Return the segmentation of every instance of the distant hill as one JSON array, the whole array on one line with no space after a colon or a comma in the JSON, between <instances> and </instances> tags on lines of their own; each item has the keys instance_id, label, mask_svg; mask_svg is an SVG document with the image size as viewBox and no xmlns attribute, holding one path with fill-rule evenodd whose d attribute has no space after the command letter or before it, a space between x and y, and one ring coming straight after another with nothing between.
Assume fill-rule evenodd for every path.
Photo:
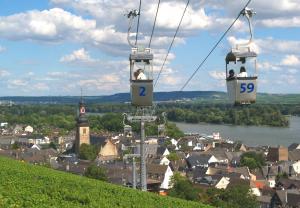
<instances>
[{"instance_id":1,"label":"distant hill","mask_svg":"<svg viewBox=\"0 0 300 208\"><path fill-rule=\"evenodd\" d=\"M42 207L79 208L95 208L136 207L151 208L164 207L197 208L209 208L210 206L203 205L200 203L187 201L170 197L163 197L153 193L143 192L111 184L88 178L54 170L48 168L26 164L21 162L6 158L0 157L0 164L1 168L0 175L0 207L23 207L38 208Z\"/></svg>"},{"instance_id":2,"label":"distant hill","mask_svg":"<svg viewBox=\"0 0 300 208\"><path fill-rule=\"evenodd\" d=\"M156 102L175 101L181 100L182 101L187 101L192 100L198 102L207 102L228 103L228 98L226 92L211 91L186 91L182 92L178 91L171 92L154 92L154 99ZM38 96L34 97L26 96L13 96L9 97L0 97L0 104L4 101L11 101L17 104L77 104L81 97L77 96ZM258 93L257 98L257 103L277 103L296 104L300 104L300 94L278 94ZM103 96L85 96L84 98L85 102L90 104L97 103L121 103L130 102L130 93L116 93L118 94Z\"/></svg>"},{"instance_id":3,"label":"distant hill","mask_svg":"<svg viewBox=\"0 0 300 208\"><path fill-rule=\"evenodd\" d=\"M210 91L195 91L179 92L176 91L172 92L158 92L154 93L154 101L164 101L187 100L203 99L205 100L223 98L221 99L226 99L226 93L222 92ZM0 97L0 101L11 101L17 104L77 104L80 99L80 96L38 96L34 97L26 96L10 96L8 97ZM130 93L116 93L118 94L103 96L85 96L84 99L86 103L119 103L130 102Z\"/></svg>"}]
</instances>

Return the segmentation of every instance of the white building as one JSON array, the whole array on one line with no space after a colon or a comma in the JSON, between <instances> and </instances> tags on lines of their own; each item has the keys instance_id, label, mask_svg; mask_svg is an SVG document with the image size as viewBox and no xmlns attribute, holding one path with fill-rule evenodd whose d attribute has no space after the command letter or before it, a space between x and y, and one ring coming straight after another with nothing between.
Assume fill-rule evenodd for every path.
<instances>
[{"instance_id":1,"label":"white building","mask_svg":"<svg viewBox=\"0 0 300 208\"><path fill-rule=\"evenodd\" d=\"M29 126L26 126L24 130L25 132L29 133L33 133L33 127Z\"/></svg>"}]
</instances>

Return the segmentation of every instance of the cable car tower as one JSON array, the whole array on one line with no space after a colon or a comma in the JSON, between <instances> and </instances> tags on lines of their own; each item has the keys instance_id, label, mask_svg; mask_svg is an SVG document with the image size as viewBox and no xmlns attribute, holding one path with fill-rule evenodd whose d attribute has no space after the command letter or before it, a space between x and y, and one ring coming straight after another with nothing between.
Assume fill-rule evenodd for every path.
<instances>
[{"instance_id":1,"label":"cable car tower","mask_svg":"<svg viewBox=\"0 0 300 208\"><path fill-rule=\"evenodd\" d=\"M155 111L153 105L153 67L152 63L153 59L153 55L150 48L145 48L132 43L130 39L131 29L133 21L136 16L140 15L137 9L129 12L127 16L129 19L128 35L127 38L129 45L132 47L130 57L129 55L130 67L130 80L131 102L132 106L137 110L131 115L124 114L124 119L130 122L136 122L140 123L141 130L140 147L140 169L141 175L140 174L141 191L147 191L147 183L145 147L145 123L149 122L153 122L157 120L157 116L154 115ZM130 129L129 125L124 126L126 130Z\"/></svg>"},{"instance_id":2,"label":"cable car tower","mask_svg":"<svg viewBox=\"0 0 300 208\"><path fill-rule=\"evenodd\" d=\"M252 9L246 8L242 10L241 14L246 17L248 22L250 34L250 38L248 42L236 45L227 55L225 60L226 62L226 77L227 89L229 97L230 102L236 105L250 104L256 102L257 80L258 77L257 72L257 63L256 59L257 55L254 51L251 50L251 44L253 41L253 32L252 23L251 19L255 13Z\"/></svg>"}]
</instances>

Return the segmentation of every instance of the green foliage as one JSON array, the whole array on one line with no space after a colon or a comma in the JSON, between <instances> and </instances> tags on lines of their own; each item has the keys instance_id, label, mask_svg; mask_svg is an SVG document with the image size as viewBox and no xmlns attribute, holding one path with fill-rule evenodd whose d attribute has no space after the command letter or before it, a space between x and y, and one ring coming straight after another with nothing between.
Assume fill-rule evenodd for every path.
<instances>
[{"instance_id":1,"label":"green foliage","mask_svg":"<svg viewBox=\"0 0 300 208\"><path fill-rule=\"evenodd\" d=\"M49 148L53 148L53 149L57 150L57 147L55 143L54 142L50 142L49 147Z\"/></svg>"},{"instance_id":2,"label":"green foliage","mask_svg":"<svg viewBox=\"0 0 300 208\"><path fill-rule=\"evenodd\" d=\"M79 152L79 158L85 160L94 160L96 158L99 151L97 147L92 145L85 144L81 144Z\"/></svg>"},{"instance_id":3,"label":"green foliage","mask_svg":"<svg viewBox=\"0 0 300 208\"><path fill-rule=\"evenodd\" d=\"M178 139L179 138L183 136L184 136L184 134L176 125L176 124L168 122L166 126L166 135L172 138Z\"/></svg>"},{"instance_id":4,"label":"green foliage","mask_svg":"<svg viewBox=\"0 0 300 208\"><path fill-rule=\"evenodd\" d=\"M50 136L53 132L52 128L59 129L59 135L62 136L66 135L70 131L75 130L76 118L76 111L78 107L74 105L15 105L17 106L5 107L0 106L1 120L7 121L11 126L18 124L27 125L32 125L36 133ZM109 113L104 115L92 115L88 116L90 123L92 132L96 133L100 132L104 130L108 131L121 132L123 129L122 119L124 119L120 113Z\"/></svg>"},{"instance_id":5,"label":"green foliage","mask_svg":"<svg viewBox=\"0 0 300 208\"><path fill-rule=\"evenodd\" d=\"M282 114L287 112L282 107L275 105L254 105L248 106L232 107L231 105L219 104L209 104L211 105L204 104L186 103L184 104L167 104L160 106L160 111L167 111L167 116L170 121L182 122L193 123L205 122L206 123L223 124L248 125L258 125L281 126L288 126L289 122L287 117Z\"/></svg>"},{"instance_id":6,"label":"green foliage","mask_svg":"<svg viewBox=\"0 0 300 208\"><path fill-rule=\"evenodd\" d=\"M216 207L229 208L241 208L239 207L248 208L256 208L258 207L258 203L255 196L251 193L249 189L251 187L243 185L242 185L238 185L231 188L223 189L215 189L217 188L208 189L207 194L209 198L207 202Z\"/></svg>"},{"instance_id":7,"label":"green foliage","mask_svg":"<svg viewBox=\"0 0 300 208\"><path fill-rule=\"evenodd\" d=\"M240 165L242 166L246 166L251 170L258 168L260 168L265 165L265 158L262 153L250 152L246 152L241 155Z\"/></svg>"},{"instance_id":8,"label":"green foliage","mask_svg":"<svg viewBox=\"0 0 300 208\"><path fill-rule=\"evenodd\" d=\"M288 179L288 174L285 172L281 173L278 174L278 176L277 174L275 179L276 183L282 178Z\"/></svg>"},{"instance_id":9,"label":"green foliage","mask_svg":"<svg viewBox=\"0 0 300 208\"><path fill-rule=\"evenodd\" d=\"M93 164L89 166L85 172L84 175L87 177L100 180L104 181L108 181L107 180L106 170L102 167L97 166L94 164Z\"/></svg>"},{"instance_id":10,"label":"green foliage","mask_svg":"<svg viewBox=\"0 0 300 208\"><path fill-rule=\"evenodd\" d=\"M20 148L20 145L16 143L13 143L11 148L14 150L16 150Z\"/></svg>"},{"instance_id":11,"label":"green foliage","mask_svg":"<svg viewBox=\"0 0 300 208\"><path fill-rule=\"evenodd\" d=\"M177 152L172 152L166 157L171 161L175 161L179 160L179 156L175 153Z\"/></svg>"},{"instance_id":12,"label":"green foliage","mask_svg":"<svg viewBox=\"0 0 300 208\"><path fill-rule=\"evenodd\" d=\"M199 194L200 190L196 188L194 188L192 184L187 178L182 176L178 173L175 173L172 178L171 181L172 179L173 188L169 191L169 195L175 197L188 200L195 201L199 201Z\"/></svg>"},{"instance_id":13,"label":"green foliage","mask_svg":"<svg viewBox=\"0 0 300 208\"><path fill-rule=\"evenodd\" d=\"M42 167L27 164L6 158L0 157L0 164L1 168L0 175L0 207L11 208L23 208L27 207L34 208L48 207L73 208L100 208L122 207L126 208L130 207L135 208L141 207L146 208L167 207L194 208L211 207L198 203L190 202L169 197L162 197L152 193L147 193L111 184L97 180L87 178Z\"/></svg>"}]
</instances>

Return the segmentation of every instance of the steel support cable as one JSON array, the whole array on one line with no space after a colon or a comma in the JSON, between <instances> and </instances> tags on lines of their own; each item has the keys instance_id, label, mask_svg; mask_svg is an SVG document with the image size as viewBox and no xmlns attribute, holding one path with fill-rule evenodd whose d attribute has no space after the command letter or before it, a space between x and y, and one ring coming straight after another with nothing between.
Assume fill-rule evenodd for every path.
<instances>
[{"instance_id":1,"label":"steel support cable","mask_svg":"<svg viewBox=\"0 0 300 208\"><path fill-rule=\"evenodd\" d=\"M223 34L221 37L213 47L208 54L203 60L193 73L180 90L180 91L184 91L183 90L188 84L196 74L208 58L216 48L223 39L227 34L232 27L242 14L242 11L249 5L252 0L249 0L245 6L243 8L237 17L233 22Z\"/></svg>"},{"instance_id":2,"label":"steel support cable","mask_svg":"<svg viewBox=\"0 0 300 208\"><path fill-rule=\"evenodd\" d=\"M152 39L154 32L154 30L156 25L156 21L159 9L160 4L160 0L158 2L158 3L157 7L154 21L152 30L150 38L148 47L150 48L151 46Z\"/></svg>"},{"instance_id":3,"label":"steel support cable","mask_svg":"<svg viewBox=\"0 0 300 208\"><path fill-rule=\"evenodd\" d=\"M154 85L155 88L159 79L164 66L170 52L173 45L174 41L176 37L182 22L184 16L186 12L188 6L190 2L190 0L188 0L183 13L182 15L179 23L175 33L173 37L172 41L168 49L167 55L166 55L160 70Z\"/></svg>"},{"instance_id":4,"label":"steel support cable","mask_svg":"<svg viewBox=\"0 0 300 208\"><path fill-rule=\"evenodd\" d=\"M135 46L137 46L138 35L139 29L139 25L141 13L140 14L141 10L141 5L142 1L141 3L142 0L140 0L139 4L138 19L137 24L136 35Z\"/></svg>"}]
</instances>

